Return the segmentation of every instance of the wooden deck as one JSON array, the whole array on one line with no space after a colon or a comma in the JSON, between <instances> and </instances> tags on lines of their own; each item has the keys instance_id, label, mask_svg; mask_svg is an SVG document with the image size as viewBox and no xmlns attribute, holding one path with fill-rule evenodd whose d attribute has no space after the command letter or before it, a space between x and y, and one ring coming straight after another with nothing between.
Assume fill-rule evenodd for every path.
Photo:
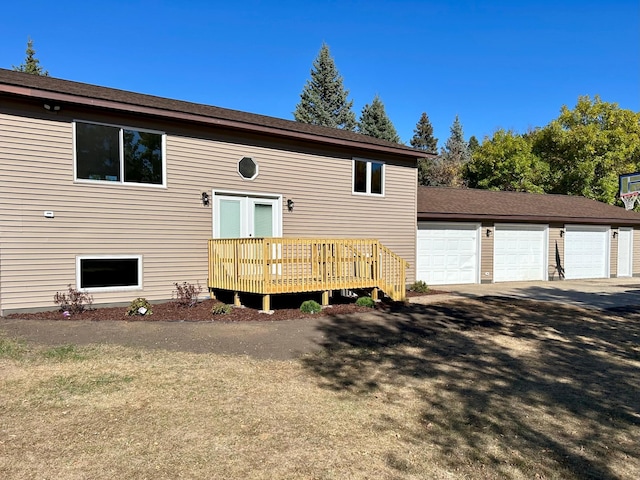
<instances>
[{"instance_id":1,"label":"wooden deck","mask_svg":"<svg viewBox=\"0 0 640 480\"><path fill-rule=\"evenodd\" d=\"M372 295L376 297L379 289L394 300L404 299L407 262L375 239L319 239L297 238L244 238L240 239L209 239L209 265L208 286L211 291L216 289L234 291L237 303L239 293L253 293L263 295L263 310L270 310L270 295L286 293L323 292L322 302L327 305L330 291L345 289L372 289Z\"/></svg>"}]
</instances>

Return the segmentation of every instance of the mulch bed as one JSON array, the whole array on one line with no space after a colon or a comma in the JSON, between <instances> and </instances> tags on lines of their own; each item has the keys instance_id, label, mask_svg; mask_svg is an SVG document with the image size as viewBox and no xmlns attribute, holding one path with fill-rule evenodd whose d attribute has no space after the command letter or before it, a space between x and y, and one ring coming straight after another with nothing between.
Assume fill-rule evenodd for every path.
<instances>
[{"instance_id":1,"label":"mulch bed","mask_svg":"<svg viewBox=\"0 0 640 480\"><path fill-rule=\"evenodd\" d=\"M213 306L222 303L232 304L232 298L222 298L218 300L204 300L189 308L179 306L174 302L167 302L152 305L152 315L127 316L128 307L102 307L89 309L66 318L60 310L31 313L10 314L6 318L18 318L22 319L71 321L76 320L101 321L169 321L210 322L214 321L229 322L262 321L277 321L297 319L320 315L340 315L372 311L367 307L360 307L355 304L355 298L335 297L331 299L331 307L323 309L319 314L309 314L301 312L299 308L301 303L305 300L313 299L319 301L311 295L278 295L272 296L272 314L260 313L261 303L261 297L256 295L242 295L242 300L245 306L232 308L231 313L214 315L211 312ZM394 303L386 299L376 304L375 309L384 311L393 308ZM406 296L426 295L408 291ZM426 294L437 294L446 292L431 290Z\"/></svg>"}]
</instances>

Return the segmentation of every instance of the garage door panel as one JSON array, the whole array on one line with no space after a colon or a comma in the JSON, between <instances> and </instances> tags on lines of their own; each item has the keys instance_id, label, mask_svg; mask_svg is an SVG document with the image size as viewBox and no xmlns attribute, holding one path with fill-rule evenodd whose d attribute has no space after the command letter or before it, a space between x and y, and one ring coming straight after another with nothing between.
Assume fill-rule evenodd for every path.
<instances>
[{"instance_id":1,"label":"garage door panel","mask_svg":"<svg viewBox=\"0 0 640 480\"><path fill-rule=\"evenodd\" d=\"M546 280L547 267L547 225L496 225L494 232L494 278L495 282L510 281Z\"/></svg>"},{"instance_id":2,"label":"garage door panel","mask_svg":"<svg viewBox=\"0 0 640 480\"><path fill-rule=\"evenodd\" d=\"M565 263L564 267L565 273L565 278L570 279L609 278L609 258L610 250L608 226L580 226L568 225L565 227L564 246L565 252L564 256Z\"/></svg>"},{"instance_id":3,"label":"garage door panel","mask_svg":"<svg viewBox=\"0 0 640 480\"><path fill-rule=\"evenodd\" d=\"M419 223L418 230L417 279L422 280L431 285L444 284L476 283L478 278L479 262L479 238L478 234L479 224L459 224Z\"/></svg>"}]
</instances>

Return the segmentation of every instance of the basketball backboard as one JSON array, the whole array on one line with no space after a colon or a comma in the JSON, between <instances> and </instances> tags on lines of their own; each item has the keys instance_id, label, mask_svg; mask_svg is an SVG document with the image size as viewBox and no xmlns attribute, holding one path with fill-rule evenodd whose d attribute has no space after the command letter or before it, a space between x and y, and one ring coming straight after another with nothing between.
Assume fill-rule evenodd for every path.
<instances>
[{"instance_id":1,"label":"basketball backboard","mask_svg":"<svg viewBox=\"0 0 640 480\"><path fill-rule=\"evenodd\" d=\"M624 203L627 210L633 209L634 204L637 200L640 193L640 172L636 172L634 173L619 175L619 181L620 189L619 194L621 199Z\"/></svg>"}]
</instances>

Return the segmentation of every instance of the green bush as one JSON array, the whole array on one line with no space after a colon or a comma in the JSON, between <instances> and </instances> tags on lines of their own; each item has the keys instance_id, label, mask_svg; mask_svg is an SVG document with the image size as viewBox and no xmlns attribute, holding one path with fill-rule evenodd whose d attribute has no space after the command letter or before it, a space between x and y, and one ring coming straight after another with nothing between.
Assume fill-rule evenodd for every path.
<instances>
[{"instance_id":1,"label":"green bush","mask_svg":"<svg viewBox=\"0 0 640 480\"><path fill-rule=\"evenodd\" d=\"M409 290L419 293L426 293L430 290L428 286L424 281L420 280L415 282L409 287Z\"/></svg>"},{"instance_id":2,"label":"green bush","mask_svg":"<svg viewBox=\"0 0 640 480\"><path fill-rule=\"evenodd\" d=\"M359 306L367 307L372 308L374 307L376 302L370 297L361 297L356 300L356 305Z\"/></svg>"},{"instance_id":3,"label":"green bush","mask_svg":"<svg viewBox=\"0 0 640 480\"><path fill-rule=\"evenodd\" d=\"M140 297L133 300L130 305L127 312L127 316L144 315L151 315L152 311L151 304L144 298Z\"/></svg>"},{"instance_id":4,"label":"green bush","mask_svg":"<svg viewBox=\"0 0 640 480\"><path fill-rule=\"evenodd\" d=\"M231 306L223 303L219 303L219 304L214 305L211 310L211 313L214 315L227 314L231 312L232 308Z\"/></svg>"},{"instance_id":5,"label":"green bush","mask_svg":"<svg viewBox=\"0 0 640 480\"><path fill-rule=\"evenodd\" d=\"M301 304L300 311L304 313L313 313L311 314L319 313L322 309L321 305L317 302L312 300L309 300L305 301Z\"/></svg>"}]
</instances>

